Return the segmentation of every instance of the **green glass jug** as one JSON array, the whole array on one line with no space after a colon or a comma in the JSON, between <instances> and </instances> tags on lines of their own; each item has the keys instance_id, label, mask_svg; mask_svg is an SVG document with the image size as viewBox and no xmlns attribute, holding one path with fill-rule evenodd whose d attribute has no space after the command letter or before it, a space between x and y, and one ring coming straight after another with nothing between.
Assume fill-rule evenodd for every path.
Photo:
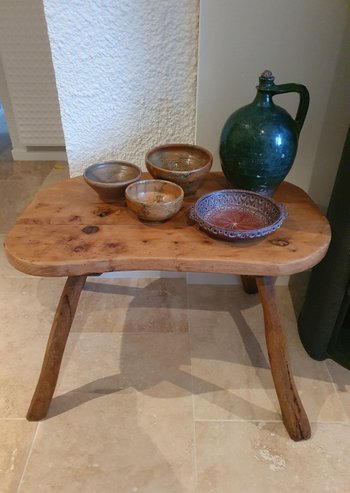
<instances>
[{"instance_id":1,"label":"green glass jug","mask_svg":"<svg viewBox=\"0 0 350 493\"><path fill-rule=\"evenodd\" d=\"M303 85L294 83L277 85L274 84L274 77L271 72L266 70L261 74L257 88L257 94L253 102L237 110L229 117L222 130L220 141L220 155L223 172L230 183L235 187L254 191L270 196L276 188L285 178L292 166L297 152L298 140L309 106L309 94L307 88ZM297 92L300 98L295 120L285 109L274 104L272 96L290 92Z\"/></svg>"}]
</instances>

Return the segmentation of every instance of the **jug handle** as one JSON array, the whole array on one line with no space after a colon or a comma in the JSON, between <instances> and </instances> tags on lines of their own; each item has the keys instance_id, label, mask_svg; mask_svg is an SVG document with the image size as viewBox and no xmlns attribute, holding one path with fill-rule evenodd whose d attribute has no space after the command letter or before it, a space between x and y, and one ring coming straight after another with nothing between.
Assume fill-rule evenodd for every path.
<instances>
[{"instance_id":1,"label":"jug handle","mask_svg":"<svg viewBox=\"0 0 350 493\"><path fill-rule=\"evenodd\" d=\"M295 120L297 127L298 133L300 133L304 123L306 116L308 110L310 97L307 89L303 84L290 83L286 84L274 85L273 94L280 94L293 92L297 92L299 95L299 104L296 115Z\"/></svg>"}]
</instances>

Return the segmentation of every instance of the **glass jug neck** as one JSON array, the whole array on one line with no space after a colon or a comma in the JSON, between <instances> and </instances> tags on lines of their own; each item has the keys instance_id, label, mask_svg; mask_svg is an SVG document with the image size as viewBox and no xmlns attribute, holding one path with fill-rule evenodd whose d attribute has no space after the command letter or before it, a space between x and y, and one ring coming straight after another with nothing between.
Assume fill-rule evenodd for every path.
<instances>
[{"instance_id":1,"label":"glass jug neck","mask_svg":"<svg viewBox=\"0 0 350 493\"><path fill-rule=\"evenodd\" d=\"M253 104L264 107L269 107L274 105L272 98L273 94L275 94L274 76L270 70L266 70L259 76L259 84L260 85L256 86L257 90L257 94Z\"/></svg>"},{"instance_id":2,"label":"glass jug neck","mask_svg":"<svg viewBox=\"0 0 350 493\"><path fill-rule=\"evenodd\" d=\"M272 98L273 94L265 90L261 92L258 88L257 94L253 102L253 104L257 105L258 106L269 107L274 105Z\"/></svg>"}]
</instances>

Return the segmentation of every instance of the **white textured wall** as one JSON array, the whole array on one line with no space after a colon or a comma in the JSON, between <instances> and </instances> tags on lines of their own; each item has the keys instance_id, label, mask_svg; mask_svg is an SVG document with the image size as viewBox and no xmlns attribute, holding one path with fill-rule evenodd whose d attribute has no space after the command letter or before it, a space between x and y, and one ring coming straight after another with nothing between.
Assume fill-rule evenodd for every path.
<instances>
[{"instance_id":1,"label":"white textured wall","mask_svg":"<svg viewBox=\"0 0 350 493\"><path fill-rule=\"evenodd\" d=\"M309 191L318 203L326 206L333 183L349 121L350 82L349 71L349 45L344 42L349 11L348 2L343 0L201 0L200 17L197 126L197 142L209 148L214 154L214 168L221 169L218 150L220 134L225 121L233 111L252 101L255 96L259 73L266 69L273 70L277 84L293 82L305 84L310 92L310 108L300 137L298 154L287 179ZM299 100L295 95L282 95L274 100L294 115Z\"/></svg>"},{"instance_id":2,"label":"white textured wall","mask_svg":"<svg viewBox=\"0 0 350 493\"><path fill-rule=\"evenodd\" d=\"M123 159L143 166L145 152L154 145L169 142L194 142L195 132L198 17L199 9L198 0L99 0L44 0L44 4L58 91L67 152L71 174L78 175L93 162L110 159Z\"/></svg>"}]
</instances>

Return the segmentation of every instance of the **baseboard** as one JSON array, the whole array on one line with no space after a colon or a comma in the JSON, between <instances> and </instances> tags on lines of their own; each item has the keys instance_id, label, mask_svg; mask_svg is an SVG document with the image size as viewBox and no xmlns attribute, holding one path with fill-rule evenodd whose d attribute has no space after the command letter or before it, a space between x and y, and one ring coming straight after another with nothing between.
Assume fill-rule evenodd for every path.
<instances>
[{"instance_id":1,"label":"baseboard","mask_svg":"<svg viewBox=\"0 0 350 493\"><path fill-rule=\"evenodd\" d=\"M67 156L66 151L62 149L56 150L58 149L43 148L39 148L15 147L11 150L12 154L13 160L18 161L67 161Z\"/></svg>"},{"instance_id":2,"label":"baseboard","mask_svg":"<svg viewBox=\"0 0 350 493\"><path fill-rule=\"evenodd\" d=\"M186 273L179 272L157 271L121 271L119 272L108 272L101 275L100 278L110 278L108 279L119 278L186 278Z\"/></svg>"},{"instance_id":3,"label":"baseboard","mask_svg":"<svg viewBox=\"0 0 350 493\"><path fill-rule=\"evenodd\" d=\"M217 285L241 285L240 276L227 274L199 273L186 273L162 271L127 271L123 272L113 272L102 274L100 278L177 278L182 277L186 278L187 284L195 284L202 285L206 284ZM289 282L289 276L281 276L277 278L276 284L282 286L288 286Z\"/></svg>"},{"instance_id":4,"label":"baseboard","mask_svg":"<svg viewBox=\"0 0 350 493\"><path fill-rule=\"evenodd\" d=\"M187 284L201 284L224 285L240 285L241 283L240 276L236 275L226 274L197 273L196 273L186 273ZM277 278L276 285L284 286L288 286L289 282L289 276L281 276Z\"/></svg>"},{"instance_id":5,"label":"baseboard","mask_svg":"<svg viewBox=\"0 0 350 493\"><path fill-rule=\"evenodd\" d=\"M240 285L240 277L236 275L225 274L205 273L186 273L187 284L201 284L224 285Z\"/></svg>"}]
</instances>

